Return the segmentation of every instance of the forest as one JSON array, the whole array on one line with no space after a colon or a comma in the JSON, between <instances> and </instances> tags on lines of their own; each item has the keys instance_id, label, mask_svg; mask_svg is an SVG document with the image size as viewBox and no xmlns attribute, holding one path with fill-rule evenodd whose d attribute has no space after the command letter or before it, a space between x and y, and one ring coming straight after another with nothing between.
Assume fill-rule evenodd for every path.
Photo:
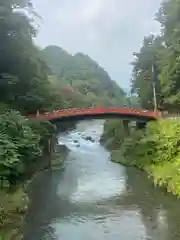
<instances>
[{"instance_id":1,"label":"forest","mask_svg":"<svg viewBox=\"0 0 180 240\"><path fill-rule=\"evenodd\" d=\"M140 51L133 54L134 59L132 62L133 69L131 82L132 86L132 92L136 93L139 97L141 106L146 109L153 109L153 91L152 84L155 78L154 74L152 70L152 66L154 67L156 76L156 88L158 104L158 108L165 110L169 112L179 112L180 100L180 86L179 82L180 68L180 27L179 23L180 19L180 0L169 0L167 1L163 1L158 11L155 16L155 20L160 24L160 33L156 35L145 36Z\"/></svg>"},{"instance_id":2,"label":"forest","mask_svg":"<svg viewBox=\"0 0 180 240\"><path fill-rule=\"evenodd\" d=\"M74 106L75 107L85 106L89 107L94 106L123 106L126 102L126 97L124 91L119 87L115 81L112 81L110 77L107 72L88 56L82 53L78 53L74 55L69 54L69 53L57 46L49 46L44 49L41 52L42 59L44 60L49 68L49 79L53 85L54 83L60 91L60 94L65 102L66 102L68 107Z\"/></svg>"}]
</instances>

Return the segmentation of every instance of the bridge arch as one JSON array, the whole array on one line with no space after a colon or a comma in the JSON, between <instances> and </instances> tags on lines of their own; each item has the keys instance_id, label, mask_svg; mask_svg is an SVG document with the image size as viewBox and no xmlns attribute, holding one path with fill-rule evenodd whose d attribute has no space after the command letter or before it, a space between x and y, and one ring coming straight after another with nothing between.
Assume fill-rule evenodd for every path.
<instances>
[{"instance_id":1,"label":"bridge arch","mask_svg":"<svg viewBox=\"0 0 180 240\"><path fill-rule=\"evenodd\" d=\"M119 118L123 120L133 121L140 122L145 122L153 120L156 120L160 115L160 113L151 111L135 109L114 107L105 108L99 107L97 108L79 108L65 109L57 110L53 112L41 113L41 115L38 111L37 115L32 115L28 117L31 119L35 119L41 121L49 120L50 121L54 122L58 121L77 120L95 119L114 118Z\"/></svg>"},{"instance_id":2,"label":"bridge arch","mask_svg":"<svg viewBox=\"0 0 180 240\"><path fill-rule=\"evenodd\" d=\"M50 121L54 124L57 124L57 122L68 121L72 120L73 121L85 120L92 119L101 119L114 118L118 118L123 120L124 131L126 132L127 136L130 134L129 126L129 122L131 121L135 121L136 123L136 127L137 129L141 129L145 127L147 122L149 121L156 120L160 115L160 113L151 111L134 109L126 108L120 108L116 107L112 108L105 108L99 107L97 108L81 108L65 109L57 110L53 112L41 113L37 112L37 113L38 114L29 116L29 119L34 119L40 121Z\"/></svg>"}]
</instances>

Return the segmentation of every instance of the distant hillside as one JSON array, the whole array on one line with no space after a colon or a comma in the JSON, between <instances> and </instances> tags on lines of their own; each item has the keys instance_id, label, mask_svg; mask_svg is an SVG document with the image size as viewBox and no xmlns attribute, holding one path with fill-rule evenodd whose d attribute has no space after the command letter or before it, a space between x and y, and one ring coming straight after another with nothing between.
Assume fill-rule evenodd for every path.
<instances>
[{"instance_id":1,"label":"distant hillside","mask_svg":"<svg viewBox=\"0 0 180 240\"><path fill-rule=\"evenodd\" d=\"M117 82L112 81L107 72L88 56L81 53L78 53L74 55L71 55L61 48L57 46L48 46L41 52L43 61L44 60L49 68L49 75L51 75L51 81L55 82L57 89L59 85L59 90L63 96L62 98L67 99L68 104L71 98L71 105L76 106L95 106L99 105L104 106L122 106L125 102L125 94L123 90L115 83Z\"/></svg>"}]
</instances>

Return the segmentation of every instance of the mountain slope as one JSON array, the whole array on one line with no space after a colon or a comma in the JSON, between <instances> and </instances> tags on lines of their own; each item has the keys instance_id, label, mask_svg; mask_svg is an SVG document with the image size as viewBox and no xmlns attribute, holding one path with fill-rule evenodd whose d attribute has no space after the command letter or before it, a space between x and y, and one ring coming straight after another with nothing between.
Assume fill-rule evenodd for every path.
<instances>
[{"instance_id":1,"label":"mountain slope","mask_svg":"<svg viewBox=\"0 0 180 240\"><path fill-rule=\"evenodd\" d=\"M68 95L72 99L71 104L75 106L95 106L99 105L104 106L122 106L125 102L125 94L123 90L115 83L117 82L112 81L107 72L88 56L81 53L78 53L73 56L68 53L61 48L56 46L49 46L41 51L42 58L46 63L50 69L49 73L53 76L54 82L56 78L56 84L59 84L59 88L61 93L66 99ZM67 93L67 89L71 89L72 90Z\"/></svg>"}]
</instances>

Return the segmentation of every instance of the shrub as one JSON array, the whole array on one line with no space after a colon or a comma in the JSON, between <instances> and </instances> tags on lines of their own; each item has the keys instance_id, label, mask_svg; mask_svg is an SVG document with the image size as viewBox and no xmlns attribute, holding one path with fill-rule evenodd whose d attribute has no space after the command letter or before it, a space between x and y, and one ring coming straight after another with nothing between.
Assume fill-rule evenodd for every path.
<instances>
[{"instance_id":1,"label":"shrub","mask_svg":"<svg viewBox=\"0 0 180 240\"><path fill-rule=\"evenodd\" d=\"M158 164L169 161L173 161L180 153L180 122L176 120L159 120L161 121L153 122L149 123L145 132L141 131L137 131L128 142L126 147L125 154L128 157L134 155L137 159L137 161L141 161L141 158L146 159L147 164Z\"/></svg>"},{"instance_id":2,"label":"shrub","mask_svg":"<svg viewBox=\"0 0 180 240\"><path fill-rule=\"evenodd\" d=\"M167 190L179 196L180 196L180 121L176 120L169 120L161 120L156 122L152 122L148 124L146 131L139 131L134 134L131 139L126 139L124 143L126 145L124 149L125 149L124 154L128 162L132 161L135 165L148 171L149 175L153 177L155 184L162 185L166 186Z\"/></svg>"},{"instance_id":3,"label":"shrub","mask_svg":"<svg viewBox=\"0 0 180 240\"><path fill-rule=\"evenodd\" d=\"M20 175L24 173L26 166L32 161L36 160L37 157L41 155L40 141L41 137L40 132L32 129L31 125L27 119L20 115L20 113L15 111L10 111L0 116L0 175L2 179L6 178L13 184L16 178Z\"/></svg>"},{"instance_id":4,"label":"shrub","mask_svg":"<svg viewBox=\"0 0 180 240\"><path fill-rule=\"evenodd\" d=\"M32 130L35 135L39 135L41 136L40 141L40 146L43 147L44 147L45 143L52 135L55 131L54 127L50 122L46 121L43 122L39 122L35 120L30 120L32 121L28 121L28 125L30 126Z\"/></svg>"}]
</instances>

